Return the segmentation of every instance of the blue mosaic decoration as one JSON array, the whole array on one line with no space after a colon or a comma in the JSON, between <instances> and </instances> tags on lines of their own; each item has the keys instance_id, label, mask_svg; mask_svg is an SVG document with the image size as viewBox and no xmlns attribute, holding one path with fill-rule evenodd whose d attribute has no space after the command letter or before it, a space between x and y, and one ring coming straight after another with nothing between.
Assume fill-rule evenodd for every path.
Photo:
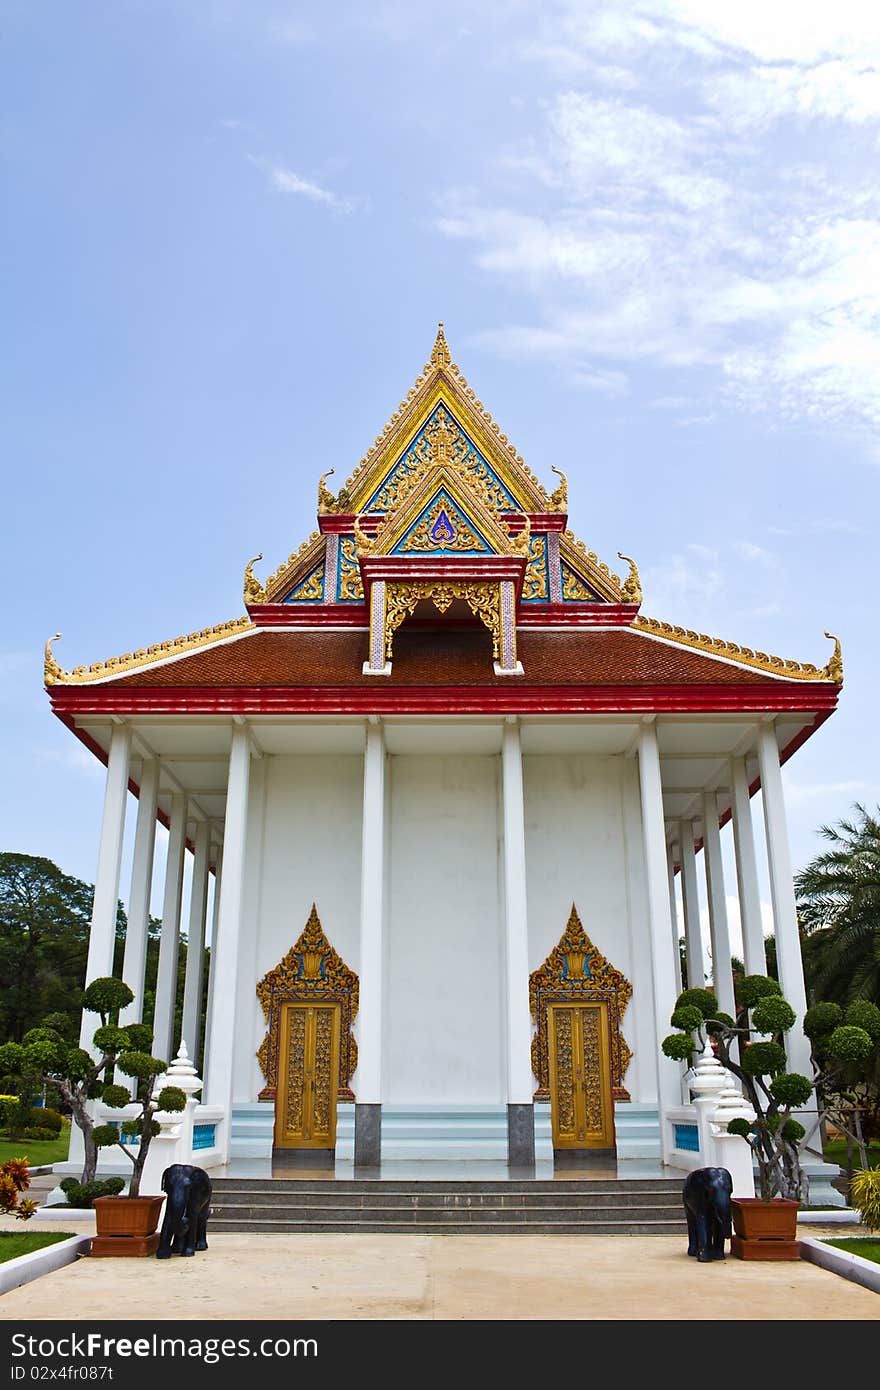
<instances>
[{"instance_id":1,"label":"blue mosaic decoration","mask_svg":"<svg viewBox=\"0 0 880 1390\"><path fill-rule=\"evenodd\" d=\"M213 1148L215 1144L215 1124L198 1124L193 1126L193 1150L197 1150Z\"/></svg>"},{"instance_id":2,"label":"blue mosaic decoration","mask_svg":"<svg viewBox=\"0 0 880 1390\"><path fill-rule=\"evenodd\" d=\"M697 1124L677 1123L674 1126L674 1142L677 1149L690 1152L699 1152L699 1136Z\"/></svg>"},{"instance_id":3,"label":"blue mosaic decoration","mask_svg":"<svg viewBox=\"0 0 880 1390\"><path fill-rule=\"evenodd\" d=\"M324 580L324 562L322 562L306 576L286 597L283 601L287 603L312 602L319 603L323 600Z\"/></svg>"},{"instance_id":4,"label":"blue mosaic decoration","mask_svg":"<svg viewBox=\"0 0 880 1390\"><path fill-rule=\"evenodd\" d=\"M372 497L361 510L367 512L387 512L396 508L398 487L414 473L420 471L428 460L433 435L439 425L444 425L451 430L454 437L450 453L452 462L465 477L469 472L480 478L489 490L494 506L501 510L520 510L520 504L511 496L485 458L446 407L439 404Z\"/></svg>"},{"instance_id":5,"label":"blue mosaic decoration","mask_svg":"<svg viewBox=\"0 0 880 1390\"><path fill-rule=\"evenodd\" d=\"M418 518L396 544L392 553L397 554L429 553L434 554L483 554L492 552L492 548L479 531L460 510L452 500L446 490L441 488Z\"/></svg>"}]
</instances>

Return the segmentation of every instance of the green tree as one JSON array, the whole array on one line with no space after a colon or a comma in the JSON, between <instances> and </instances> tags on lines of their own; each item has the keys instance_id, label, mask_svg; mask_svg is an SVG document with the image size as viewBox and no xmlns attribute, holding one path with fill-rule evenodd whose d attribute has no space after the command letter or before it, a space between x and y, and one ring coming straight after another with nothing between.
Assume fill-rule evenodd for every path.
<instances>
[{"instance_id":1,"label":"green tree","mask_svg":"<svg viewBox=\"0 0 880 1390\"><path fill-rule=\"evenodd\" d=\"M804 962L810 999L836 1002L843 1007L861 998L880 1006L880 821L859 804L855 806L851 817L834 826L822 826L819 833L832 847L811 861L795 879L801 926L804 939Z\"/></svg>"},{"instance_id":2,"label":"green tree","mask_svg":"<svg viewBox=\"0 0 880 1390\"><path fill-rule=\"evenodd\" d=\"M19 1042L48 1012L65 1013L78 1030L87 957L93 886L66 874L48 858L10 852L0 853L0 1038ZM117 936L124 936L125 916L120 904L117 921Z\"/></svg>"}]
</instances>

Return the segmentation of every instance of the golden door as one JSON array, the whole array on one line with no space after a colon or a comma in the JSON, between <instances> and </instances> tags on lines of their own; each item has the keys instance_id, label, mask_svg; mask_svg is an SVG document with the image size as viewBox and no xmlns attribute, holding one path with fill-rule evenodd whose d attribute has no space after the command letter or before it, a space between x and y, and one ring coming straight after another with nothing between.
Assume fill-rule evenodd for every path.
<instances>
[{"instance_id":1,"label":"golden door","mask_svg":"<svg viewBox=\"0 0 880 1390\"><path fill-rule=\"evenodd\" d=\"M551 1118L554 1149L591 1148L614 1148L614 1126L610 1071L610 1053L607 1005L603 1003L561 1004L549 1005L548 1030L551 1097Z\"/></svg>"},{"instance_id":2,"label":"golden door","mask_svg":"<svg viewBox=\"0 0 880 1390\"><path fill-rule=\"evenodd\" d=\"M280 1041L274 1146L281 1148L310 1148L331 1149L335 1147L337 1089L338 1091L340 1011L337 1003L292 1003L284 1005L279 1031Z\"/></svg>"}]
</instances>

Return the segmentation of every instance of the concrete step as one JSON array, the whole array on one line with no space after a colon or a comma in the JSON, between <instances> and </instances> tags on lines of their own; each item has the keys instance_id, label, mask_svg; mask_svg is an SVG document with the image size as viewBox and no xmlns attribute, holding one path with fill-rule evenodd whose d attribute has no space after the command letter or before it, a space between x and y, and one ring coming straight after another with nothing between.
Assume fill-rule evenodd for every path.
<instances>
[{"instance_id":1,"label":"concrete step","mask_svg":"<svg viewBox=\"0 0 880 1390\"><path fill-rule=\"evenodd\" d=\"M236 1191L251 1193L262 1192L272 1194L306 1192L319 1193L331 1188L334 1192L357 1193L380 1190L387 1193L512 1193L530 1194L539 1193L557 1194L563 1191L587 1196L621 1192L681 1194L683 1177L667 1179L531 1179L401 1179L361 1178L339 1179L332 1177L317 1182L312 1178L280 1178L218 1177L213 1179L213 1193Z\"/></svg>"},{"instance_id":2,"label":"concrete step","mask_svg":"<svg viewBox=\"0 0 880 1390\"><path fill-rule=\"evenodd\" d=\"M575 1220L569 1212L567 1219L557 1223L544 1220L526 1221L501 1220L494 1222L479 1220L464 1221L460 1216L452 1220L427 1219L404 1221L385 1213L374 1221L352 1220L349 1214L314 1221L266 1220L229 1220L210 1218L208 1234L212 1230L236 1232L313 1234L320 1233L352 1234L361 1233L444 1234L662 1235L686 1236L686 1226L683 1218L673 1219L610 1218L603 1220L587 1219Z\"/></svg>"},{"instance_id":3,"label":"concrete step","mask_svg":"<svg viewBox=\"0 0 880 1390\"><path fill-rule=\"evenodd\" d=\"M645 1210L681 1208L681 1197L673 1193L614 1193L581 1195L576 1193L478 1193L472 1194L438 1193L422 1194L390 1193L380 1190L367 1193L337 1193L329 1187L319 1191L280 1194L276 1197L266 1194L253 1194L241 1191L214 1193L212 1203L215 1214L246 1210L253 1212L293 1212L321 1207L346 1209L354 1212L374 1208L403 1210L529 1210L560 1209L581 1211L620 1208Z\"/></svg>"}]
</instances>

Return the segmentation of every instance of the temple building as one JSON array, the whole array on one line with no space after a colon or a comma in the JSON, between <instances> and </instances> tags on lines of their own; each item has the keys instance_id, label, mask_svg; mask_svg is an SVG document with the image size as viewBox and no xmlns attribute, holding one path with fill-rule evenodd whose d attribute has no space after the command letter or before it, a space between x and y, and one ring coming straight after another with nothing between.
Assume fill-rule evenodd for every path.
<instances>
[{"instance_id":1,"label":"temple building","mask_svg":"<svg viewBox=\"0 0 880 1390\"><path fill-rule=\"evenodd\" d=\"M823 668L776 657L643 615L637 564L623 555L620 577L567 528L567 477L538 480L494 422L453 361L441 325L428 363L367 454L334 493L328 469L318 481L317 530L265 580L258 577L260 555L245 566L243 617L89 666L64 671L47 643L45 680L53 711L107 768L87 978L112 974L117 898L128 895L123 976L136 995L122 1021L140 1018L157 822L169 827L153 1051L173 1057L179 931L190 936L180 1032L204 1079L200 1140L207 1166L242 1157L376 1166L382 1159L506 1159L516 1169L592 1151L669 1159L674 1144L665 1119L682 1104L682 1070L659 1053L681 982L680 933L691 985L711 978L724 1010L734 1005L727 895L738 893L746 972L765 973L756 838L765 841L781 986L802 1019L805 999L780 767L835 709L842 678L839 642ZM130 885L119 884L129 795L138 802ZM697 854L705 866L712 944L700 934ZM202 949L212 941L205 1038L199 1038ZM792 1069L809 1072L807 1041L796 1028L788 1038ZM737 881L724 883L722 829L731 822ZM180 922L184 861L193 855L188 920ZM760 788L763 826L753 826L750 797ZM88 1047L96 1022L87 1014L81 1040Z\"/></svg>"}]
</instances>

